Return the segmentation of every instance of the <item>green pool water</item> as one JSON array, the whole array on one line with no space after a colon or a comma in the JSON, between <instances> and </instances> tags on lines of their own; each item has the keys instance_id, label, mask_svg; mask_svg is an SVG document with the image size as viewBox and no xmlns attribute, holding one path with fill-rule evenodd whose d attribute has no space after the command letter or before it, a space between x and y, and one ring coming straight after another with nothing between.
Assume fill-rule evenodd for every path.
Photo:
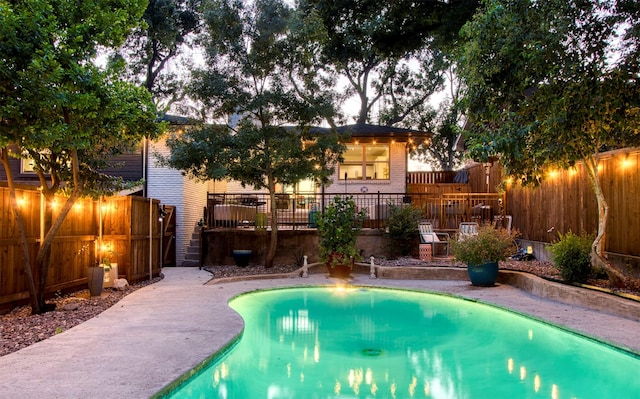
<instances>
[{"instance_id":1,"label":"green pool water","mask_svg":"<svg viewBox=\"0 0 640 399\"><path fill-rule=\"evenodd\" d=\"M189 379L167 394L173 398L453 398L549 398L553 399L592 398L640 398L640 358L636 355L532 319L494 307L450 296L392 289L308 287L255 292L237 297L229 303L245 320L245 330L235 345L215 358Z\"/></svg>"}]
</instances>

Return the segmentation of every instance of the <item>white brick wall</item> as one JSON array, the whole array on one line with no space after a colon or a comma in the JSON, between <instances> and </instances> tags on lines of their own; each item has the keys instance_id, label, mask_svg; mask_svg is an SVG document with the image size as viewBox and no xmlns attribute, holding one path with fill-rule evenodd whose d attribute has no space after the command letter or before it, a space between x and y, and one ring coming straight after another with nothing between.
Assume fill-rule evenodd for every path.
<instances>
[{"instance_id":1,"label":"white brick wall","mask_svg":"<svg viewBox=\"0 0 640 399\"><path fill-rule=\"evenodd\" d=\"M179 170L157 166L157 157L153 154L158 153L168 156L169 150L166 146L164 138L150 144L150 158L148 163L147 196L160 200L162 204L176 206L176 265L181 265L184 260L184 255L191 238L193 230L203 213L203 209L206 205L206 194L208 190L213 192L211 184L198 182L185 178Z\"/></svg>"},{"instance_id":2,"label":"white brick wall","mask_svg":"<svg viewBox=\"0 0 640 399\"><path fill-rule=\"evenodd\" d=\"M390 180L347 180L346 185L347 192L356 193L363 192L363 187L370 193L375 193L379 191L382 193L404 193L406 189L406 179L407 157L405 147L405 143L394 143L390 145ZM337 167L331 179L334 183L324 188L326 193L345 193L345 181L339 177L339 167Z\"/></svg>"}]
</instances>

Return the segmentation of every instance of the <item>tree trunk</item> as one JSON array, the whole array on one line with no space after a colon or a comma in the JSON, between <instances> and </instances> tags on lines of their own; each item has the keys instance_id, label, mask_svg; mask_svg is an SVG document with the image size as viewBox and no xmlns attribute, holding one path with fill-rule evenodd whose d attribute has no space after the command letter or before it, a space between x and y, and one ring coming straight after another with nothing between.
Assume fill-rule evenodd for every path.
<instances>
[{"instance_id":1,"label":"tree trunk","mask_svg":"<svg viewBox=\"0 0 640 399\"><path fill-rule=\"evenodd\" d=\"M15 190L15 185L9 163L7 149L3 147L0 151L0 160L2 163L6 174L11 201L11 208L18 228L19 238L19 243L22 253L23 266L27 280L27 283L29 291L30 302L33 314L42 313L37 298L37 292L34 278L31 266L31 261L24 227L24 223L17 202Z\"/></svg>"},{"instance_id":2,"label":"tree trunk","mask_svg":"<svg viewBox=\"0 0 640 399\"><path fill-rule=\"evenodd\" d=\"M66 217L79 197L81 193L79 188L74 188L71 195L67 200L55 220L52 217L53 210L50 204L54 197L52 196L46 198L47 204L45 208L46 215L45 218L45 231L47 231L43 241L40 246L36 260L38 274L37 299L41 313L49 310L45 300L46 286L50 267L52 242L60 228Z\"/></svg>"},{"instance_id":3,"label":"tree trunk","mask_svg":"<svg viewBox=\"0 0 640 399\"><path fill-rule=\"evenodd\" d=\"M591 256L591 262L593 267L604 269L608 275L611 286L620 288L625 286L626 278L623 273L613 266L605 257L604 250L609 207L603 192L598 172L598 161L597 156L595 154L584 159L585 167L594 192L595 193L598 207L598 230L597 235L592 245Z\"/></svg>"}]
</instances>

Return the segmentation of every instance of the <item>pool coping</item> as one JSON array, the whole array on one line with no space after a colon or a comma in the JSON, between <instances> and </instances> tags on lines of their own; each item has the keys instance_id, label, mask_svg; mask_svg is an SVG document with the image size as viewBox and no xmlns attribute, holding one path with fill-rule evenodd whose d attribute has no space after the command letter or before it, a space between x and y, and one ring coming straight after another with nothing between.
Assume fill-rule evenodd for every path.
<instances>
[{"instance_id":1,"label":"pool coping","mask_svg":"<svg viewBox=\"0 0 640 399\"><path fill-rule=\"evenodd\" d=\"M547 280L531 273L509 270L499 270L497 283L511 285L539 298L551 300L571 305L578 306L634 320L640 322L640 302L631 297L625 297L593 287L585 286L576 286ZM469 281L466 268L452 267L396 266L390 267L374 265L376 278L382 279L405 280L448 280ZM301 268L289 273L254 275L213 279L206 284L210 285L236 281L300 277L304 270ZM320 274L326 272L324 263L314 263L307 266L309 274ZM357 262L353 272L360 275L371 273L370 265Z\"/></svg>"}]
</instances>

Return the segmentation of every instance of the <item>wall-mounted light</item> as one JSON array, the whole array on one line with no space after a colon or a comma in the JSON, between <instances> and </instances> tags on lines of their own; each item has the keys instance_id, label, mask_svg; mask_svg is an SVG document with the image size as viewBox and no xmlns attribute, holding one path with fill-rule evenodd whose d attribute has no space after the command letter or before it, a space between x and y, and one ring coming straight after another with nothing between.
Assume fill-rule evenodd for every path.
<instances>
[{"instance_id":1,"label":"wall-mounted light","mask_svg":"<svg viewBox=\"0 0 640 399\"><path fill-rule=\"evenodd\" d=\"M27 202L26 195L21 196L17 197L16 198L16 202L18 207L22 207L26 206Z\"/></svg>"},{"instance_id":2,"label":"wall-mounted light","mask_svg":"<svg viewBox=\"0 0 640 399\"><path fill-rule=\"evenodd\" d=\"M632 167L633 163L634 163L628 153L621 161L620 164L622 169L625 170L631 167Z\"/></svg>"}]
</instances>

